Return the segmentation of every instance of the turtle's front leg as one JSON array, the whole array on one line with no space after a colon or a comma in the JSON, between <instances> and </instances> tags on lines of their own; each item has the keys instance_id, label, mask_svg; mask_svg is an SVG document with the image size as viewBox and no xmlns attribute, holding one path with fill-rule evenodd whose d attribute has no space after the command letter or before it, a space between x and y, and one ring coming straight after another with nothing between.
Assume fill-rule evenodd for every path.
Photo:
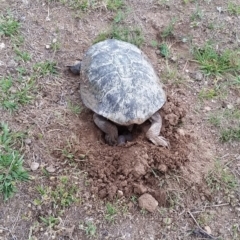
<instances>
[{"instance_id":1,"label":"turtle's front leg","mask_svg":"<svg viewBox=\"0 0 240 240\"><path fill-rule=\"evenodd\" d=\"M149 119L151 122L151 126L147 132L146 135L149 140L154 144L156 145L160 145L165 147L169 147L169 142L163 136L159 136L162 125L162 119L159 113L157 111L156 113L152 115L153 116Z\"/></svg>"},{"instance_id":2,"label":"turtle's front leg","mask_svg":"<svg viewBox=\"0 0 240 240\"><path fill-rule=\"evenodd\" d=\"M105 139L108 144L112 146L115 145L117 145L118 141L118 130L116 125L109 121L105 118L95 113L94 112L93 118L94 122L98 127L100 129L105 133Z\"/></svg>"}]
</instances>

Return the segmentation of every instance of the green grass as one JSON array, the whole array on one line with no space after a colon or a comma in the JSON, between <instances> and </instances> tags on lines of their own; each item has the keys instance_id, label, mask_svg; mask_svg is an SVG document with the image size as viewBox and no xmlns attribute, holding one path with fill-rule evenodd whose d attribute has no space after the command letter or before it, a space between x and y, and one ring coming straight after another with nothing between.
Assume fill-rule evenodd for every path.
<instances>
[{"instance_id":1,"label":"green grass","mask_svg":"<svg viewBox=\"0 0 240 240\"><path fill-rule=\"evenodd\" d=\"M116 11L124 6L124 4L123 0L108 0L107 3L107 8L110 10Z\"/></svg>"},{"instance_id":2,"label":"green grass","mask_svg":"<svg viewBox=\"0 0 240 240\"><path fill-rule=\"evenodd\" d=\"M55 217L50 215L51 216L44 217L40 216L41 221L47 226L51 228L58 224L59 223L59 219Z\"/></svg>"},{"instance_id":3,"label":"green grass","mask_svg":"<svg viewBox=\"0 0 240 240\"><path fill-rule=\"evenodd\" d=\"M57 178L60 180L54 187L48 186L37 186L36 188L37 192L41 195L41 199L35 199L34 201L35 205L40 205L44 204L45 205L47 204L51 206L55 209L62 210L71 205L72 203L77 202L76 194L77 192L77 187L71 183L69 183L69 177L65 176L64 176Z\"/></svg>"},{"instance_id":4,"label":"green grass","mask_svg":"<svg viewBox=\"0 0 240 240\"><path fill-rule=\"evenodd\" d=\"M211 88L205 89L205 88L203 89L199 92L198 96L201 100L205 99L210 100L218 96L218 92L215 88Z\"/></svg>"},{"instance_id":5,"label":"green grass","mask_svg":"<svg viewBox=\"0 0 240 240\"><path fill-rule=\"evenodd\" d=\"M7 76L7 77L0 78L0 106L1 106L5 109L10 111L11 112L18 109L20 105L24 105L30 102L33 98L33 96L31 92L34 88L34 84L35 82L34 78L25 78L24 80L20 78L21 79L14 80L11 76Z\"/></svg>"},{"instance_id":6,"label":"green grass","mask_svg":"<svg viewBox=\"0 0 240 240\"><path fill-rule=\"evenodd\" d=\"M108 202L106 205L105 219L109 222L113 222L118 213L118 211L117 207L113 205L114 204Z\"/></svg>"},{"instance_id":7,"label":"green grass","mask_svg":"<svg viewBox=\"0 0 240 240\"><path fill-rule=\"evenodd\" d=\"M16 145L19 145L19 142L21 142L25 135L20 132L14 132L10 131L6 123L1 123L0 126L0 193L2 193L5 201L6 200L13 196L14 192L17 190L16 185L18 181L25 181L29 180L29 175L27 171L23 167L23 157L16 148Z\"/></svg>"},{"instance_id":8,"label":"green grass","mask_svg":"<svg viewBox=\"0 0 240 240\"><path fill-rule=\"evenodd\" d=\"M240 50L233 51L227 50L222 51L221 53L217 52L213 46L214 45L206 44L201 48L194 48L193 51L193 55L195 59L200 65L201 70L202 70L208 75L221 75L227 73L233 74L235 75L239 74L240 68Z\"/></svg>"},{"instance_id":9,"label":"green grass","mask_svg":"<svg viewBox=\"0 0 240 240\"><path fill-rule=\"evenodd\" d=\"M177 20L176 18L173 18L169 23L163 30L161 34L161 37L165 39L169 37L172 37L173 35L174 27Z\"/></svg>"},{"instance_id":10,"label":"green grass","mask_svg":"<svg viewBox=\"0 0 240 240\"><path fill-rule=\"evenodd\" d=\"M78 104L74 104L73 102L69 101L68 100L67 105L68 107L73 114L79 115L81 113L82 109L82 107Z\"/></svg>"},{"instance_id":11,"label":"green grass","mask_svg":"<svg viewBox=\"0 0 240 240\"><path fill-rule=\"evenodd\" d=\"M131 43L139 47L143 44L144 40L144 37L140 29L136 27L128 27L123 25L113 24L109 31L107 31L100 33L94 41L94 43L95 43L111 38L120 40Z\"/></svg>"},{"instance_id":12,"label":"green grass","mask_svg":"<svg viewBox=\"0 0 240 240\"><path fill-rule=\"evenodd\" d=\"M6 37L11 37L19 33L20 23L9 14L6 16L1 16L0 19L0 36L3 35L8 36Z\"/></svg>"},{"instance_id":13,"label":"green grass","mask_svg":"<svg viewBox=\"0 0 240 240\"><path fill-rule=\"evenodd\" d=\"M203 17L203 11L198 8L200 7L196 6L196 10L194 11L190 17L190 20L196 22L194 21L198 21L202 19Z\"/></svg>"},{"instance_id":14,"label":"green grass","mask_svg":"<svg viewBox=\"0 0 240 240\"><path fill-rule=\"evenodd\" d=\"M230 127L221 131L220 141L221 140L223 142L236 141L240 141L240 125L237 127Z\"/></svg>"},{"instance_id":15,"label":"green grass","mask_svg":"<svg viewBox=\"0 0 240 240\"><path fill-rule=\"evenodd\" d=\"M24 62L27 62L31 60L31 55L27 52L21 51L20 49L16 48L15 47L15 52L17 56L16 59L19 61L20 60Z\"/></svg>"},{"instance_id":16,"label":"green grass","mask_svg":"<svg viewBox=\"0 0 240 240\"><path fill-rule=\"evenodd\" d=\"M239 125L240 119L240 110L236 108L232 108L234 109L226 109L214 112L209 115L208 120L212 125L218 128L219 135L220 141L224 142L235 141L240 141L240 123Z\"/></svg>"},{"instance_id":17,"label":"green grass","mask_svg":"<svg viewBox=\"0 0 240 240\"><path fill-rule=\"evenodd\" d=\"M45 76L53 74L57 74L57 66L56 62L51 61L47 60L45 62L41 62L34 64L33 69L37 74L39 76Z\"/></svg>"},{"instance_id":18,"label":"green grass","mask_svg":"<svg viewBox=\"0 0 240 240\"><path fill-rule=\"evenodd\" d=\"M170 54L170 49L167 44L168 43L164 43L160 44L159 48L161 56L167 58L169 58Z\"/></svg>"},{"instance_id":19,"label":"green grass","mask_svg":"<svg viewBox=\"0 0 240 240\"><path fill-rule=\"evenodd\" d=\"M72 9L77 11L79 10L83 12L85 12L91 9L95 9L96 6L100 6L102 4L101 1L95 0L91 1L87 0L55 0L57 1L67 6ZM107 0L105 1L104 2L104 6L105 4L108 10L116 11L123 7L124 5L124 1L122 0ZM49 0L53 2L54 0Z\"/></svg>"},{"instance_id":20,"label":"green grass","mask_svg":"<svg viewBox=\"0 0 240 240\"><path fill-rule=\"evenodd\" d=\"M223 165L217 160L215 163L213 170L209 171L205 179L208 185L211 189L213 191L218 190L216 191L229 190L235 190L238 186L237 180L233 174L230 171L228 167Z\"/></svg>"},{"instance_id":21,"label":"green grass","mask_svg":"<svg viewBox=\"0 0 240 240\"><path fill-rule=\"evenodd\" d=\"M240 14L240 5L234 4L236 3L229 2L227 7L227 11L232 15L236 15L239 16Z\"/></svg>"},{"instance_id":22,"label":"green grass","mask_svg":"<svg viewBox=\"0 0 240 240\"><path fill-rule=\"evenodd\" d=\"M87 236L92 237L96 236L97 227L96 226L93 222L87 222L86 225L87 225L85 229L85 232Z\"/></svg>"}]
</instances>

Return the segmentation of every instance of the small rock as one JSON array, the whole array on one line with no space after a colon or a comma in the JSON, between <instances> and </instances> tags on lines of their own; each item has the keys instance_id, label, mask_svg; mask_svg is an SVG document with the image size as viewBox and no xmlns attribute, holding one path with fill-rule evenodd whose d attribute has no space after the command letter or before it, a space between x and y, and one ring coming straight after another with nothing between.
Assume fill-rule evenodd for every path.
<instances>
[{"instance_id":1,"label":"small rock","mask_svg":"<svg viewBox=\"0 0 240 240\"><path fill-rule=\"evenodd\" d=\"M25 140L25 144L30 145L32 141L30 141L32 140L28 138L26 139Z\"/></svg>"},{"instance_id":2,"label":"small rock","mask_svg":"<svg viewBox=\"0 0 240 240\"><path fill-rule=\"evenodd\" d=\"M57 41L57 39L55 37L52 41L52 43L56 43Z\"/></svg>"},{"instance_id":3,"label":"small rock","mask_svg":"<svg viewBox=\"0 0 240 240\"><path fill-rule=\"evenodd\" d=\"M203 110L207 111L211 111L211 108L208 106L207 106L203 108L205 109Z\"/></svg>"},{"instance_id":4,"label":"small rock","mask_svg":"<svg viewBox=\"0 0 240 240\"><path fill-rule=\"evenodd\" d=\"M5 44L4 43L0 43L0 49L1 49L5 48Z\"/></svg>"},{"instance_id":5,"label":"small rock","mask_svg":"<svg viewBox=\"0 0 240 240\"><path fill-rule=\"evenodd\" d=\"M81 160L85 159L86 155L82 154L79 155L80 160Z\"/></svg>"},{"instance_id":6,"label":"small rock","mask_svg":"<svg viewBox=\"0 0 240 240\"><path fill-rule=\"evenodd\" d=\"M178 134L181 136L185 136L185 134L186 134L184 129L179 129L181 128L177 129Z\"/></svg>"},{"instance_id":7,"label":"small rock","mask_svg":"<svg viewBox=\"0 0 240 240\"><path fill-rule=\"evenodd\" d=\"M119 190L118 189L117 194L118 198L121 198L123 195L123 191Z\"/></svg>"},{"instance_id":8,"label":"small rock","mask_svg":"<svg viewBox=\"0 0 240 240\"><path fill-rule=\"evenodd\" d=\"M45 47L46 49L50 49L50 45L46 45Z\"/></svg>"},{"instance_id":9,"label":"small rock","mask_svg":"<svg viewBox=\"0 0 240 240\"><path fill-rule=\"evenodd\" d=\"M52 173L56 171L56 169L51 165L48 167L46 167L46 170L50 173Z\"/></svg>"},{"instance_id":10,"label":"small rock","mask_svg":"<svg viewBox=\"0 0 240 240\"><path fill-rule=\"evenodd\" d=\"M32 171L36 171L39 167L40 164L36 162L32 162L30 166L30 167Z\"/></svg>"},{"instance_id":11,"label":"small rock","mask_svg":"<svg viewBox=\"0 0 240 240\"><path fill-rule=\"evenodd\" d=\"M163 220L164 224L169 225L172 223L172 218L163 218Z\"/></svg>"},{"instance_id":12,"label":"small rock","mask_svg":"<svg viewBox=\"0 0 240 240\"><path fill-rule=\"evenodd\" d=\"M52 175L49 179L51 180L49 181L54 181L55 179L54 175L53 177Z\"/></svg>"},{"instance_id":13,"label":"small rock","mask_svg":"<svg viewBox=\"0 0 240 240\"><path fill-rule=\"evenodd\" d=\"M11 68L16 68L18 65L18 63L13 60L10 60L8 63L8 67Z\"/></svg>"},{"instance_id":14,"label":"small rock","mask_svg":"<svg viewBox=\"0 0 240 240\"><path fill-rule=\"evenodd\" d=\"M204 229L210 236L212 233L211 228L209 226L205 226Z\"/></svg>"},{"instance_id":15,"label":"small rock","mask_svg":"<svg viewBox=\"0 0 240 240\"><path fill-rule=\"evenodd\" d=\"M162 54L161 53L160 50L156 50L155 54L156 53L158 55Z\"/></svg>"},{"instance_id":16,"label":"small rock","mask_svg":"<svg viewBox=\"0 0 240 240\"><path fill-rule=\"evenodd\" d=\"M222 7L216 7L217 11L220 13L222 13Z\"/></svg>"},{"instance_id":17,"label":"small rock","mask_svg":"<svg viewBox=\"0 0 240 240\"><path fill-rule=\"evenodd\" d=\"M235 107L231 104L227 104L227 108L231 110L232 109Z\"/></svg>"},{"instance_id":18,"label":"small rock","mask_svg":"<svg viewBox=\"0 0 240 240\"><path fill-rule=\"evenodd\" d=\"M175 62L177 61L177 57L176 56L172 56L171 59L174 63Z\"/></svg>"},{"instance_id":19,"label":"small rock","mask_svg":"<svg viewBox=\"0 0 240 240\"><path fill-rule=\"evenodd\" d=\"M151 213L155 211L158 205L158 203L155 198L153 198L150 194L146 193L143 194L143 195L139 197L138 202L140 208L145 209L150 212L151 212Z\"/></svg>"},{"instance_id":20,"label":"small rock","mask_svg":"<svg viewBox=\"0 0 240 240\"><path fill-rule=\"evenodd\" d=\"M240 105L240 98L237 98L236 103L238 105Z\"/></svg>"},{"instance_id":21,"label":"small rock","mask_svg":"<svg viewBox=\"0 0 240 240\"><path fill-rule=\"evenodd\" d=\"M201 81L203 78L203 74L200 72L196 72L194 76L194 79L197 81Z\"/></svg>"}]
</instances>

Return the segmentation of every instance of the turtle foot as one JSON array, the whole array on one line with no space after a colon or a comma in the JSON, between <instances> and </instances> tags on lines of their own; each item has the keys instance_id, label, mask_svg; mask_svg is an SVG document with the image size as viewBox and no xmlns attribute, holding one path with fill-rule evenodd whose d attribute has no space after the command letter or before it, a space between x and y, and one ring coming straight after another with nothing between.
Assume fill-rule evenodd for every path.
<instances>
[{"instance_id":1,"label":"turtle foot","mask_svg":"<svg viewBox=\"0 0 240 240\"><path fill-rule=\"evenodd\" d=\"M149 139L154 145L161 146L168 148L170 148L170 144L168 140L162 136L152 136L154 137L150 137Z\"/></svg>"}]
</instances>

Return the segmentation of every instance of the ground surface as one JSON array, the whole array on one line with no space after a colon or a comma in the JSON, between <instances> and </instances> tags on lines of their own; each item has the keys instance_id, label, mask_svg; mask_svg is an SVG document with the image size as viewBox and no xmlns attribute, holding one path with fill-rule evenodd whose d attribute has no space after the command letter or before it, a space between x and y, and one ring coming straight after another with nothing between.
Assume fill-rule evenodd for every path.
<instances>
[{"instance_id":1,"label":"ground surface","mask_svg":"<svg viewBox=\"0 0 240 240\"><path fill-rule=\"evenodd\" d=\"M0 108L2 122L6 122L13 131L27 132L27 137L20 148L24 156L24 167L31 172L32 181L17 184L18 191L10 200L0 203L0 239L147 239L240 239L240 207L239 203L240 155L240 143L234 139L224 143L219 140L221 129L211 123L212 116L223 116L228 111L227 117L223 118L221 128L231 125L239 126L240 118L230 117L239 114L240 104L240 85L224 88L211 97L202 97L203 90L216 88L215 83L228 82L228 77L207 76L201 73L198 64L194 61L191 52L193 46L202 47L208 40L213 41L217 49L240 49L240 18L228 10L228 1L170 1L136 0L126 1L124 8L116 11L107 9L104 1L99 1L93 6L84 11L73 8L78 1L71 1L73 9L62 1L5 1L0 2L1 14L5 15L7 8L21 24L20 33L25 37L20 49L29 53L32 59L28 62L16 61L13 41L9 37L1 36L0 75L4 77L10 75L17 77L21 66L30 71L24 75L25 79L33 72L32 67L36 62L53 61L57 62L57 73L38 76L35 89L30 93L35 97L31 102L12 112ZM65 67L81 56L101 33L109 29L117 14L122 17L122 26L139 27L144 40L140 47L149 58L164 84L168 97L167 102L160 112L164 120L161 134L168 139L171 145L170 149L155 146L146 140L145 133L150 125L149 121L133 128L133 141L123 146L113 147L106 145L102 134L93 123L91 111L83 107L79 94L79 78L70 74ZM139 208L137 198L145 192L150 193L158 202L159 206L155 212L151 214ZM159 54L158 45L165 42L170 49L170 56L167 60ZM237 186L233 189L230 185L229 174L233 177ZM163 33L167 28L169 36L163 38ZM32 163L39 163L39 167L35 170ZM201 228L205 229L211 236L203 233ZM173 29L168 28L174 22Z\"/></svg>"}]
</instances>

